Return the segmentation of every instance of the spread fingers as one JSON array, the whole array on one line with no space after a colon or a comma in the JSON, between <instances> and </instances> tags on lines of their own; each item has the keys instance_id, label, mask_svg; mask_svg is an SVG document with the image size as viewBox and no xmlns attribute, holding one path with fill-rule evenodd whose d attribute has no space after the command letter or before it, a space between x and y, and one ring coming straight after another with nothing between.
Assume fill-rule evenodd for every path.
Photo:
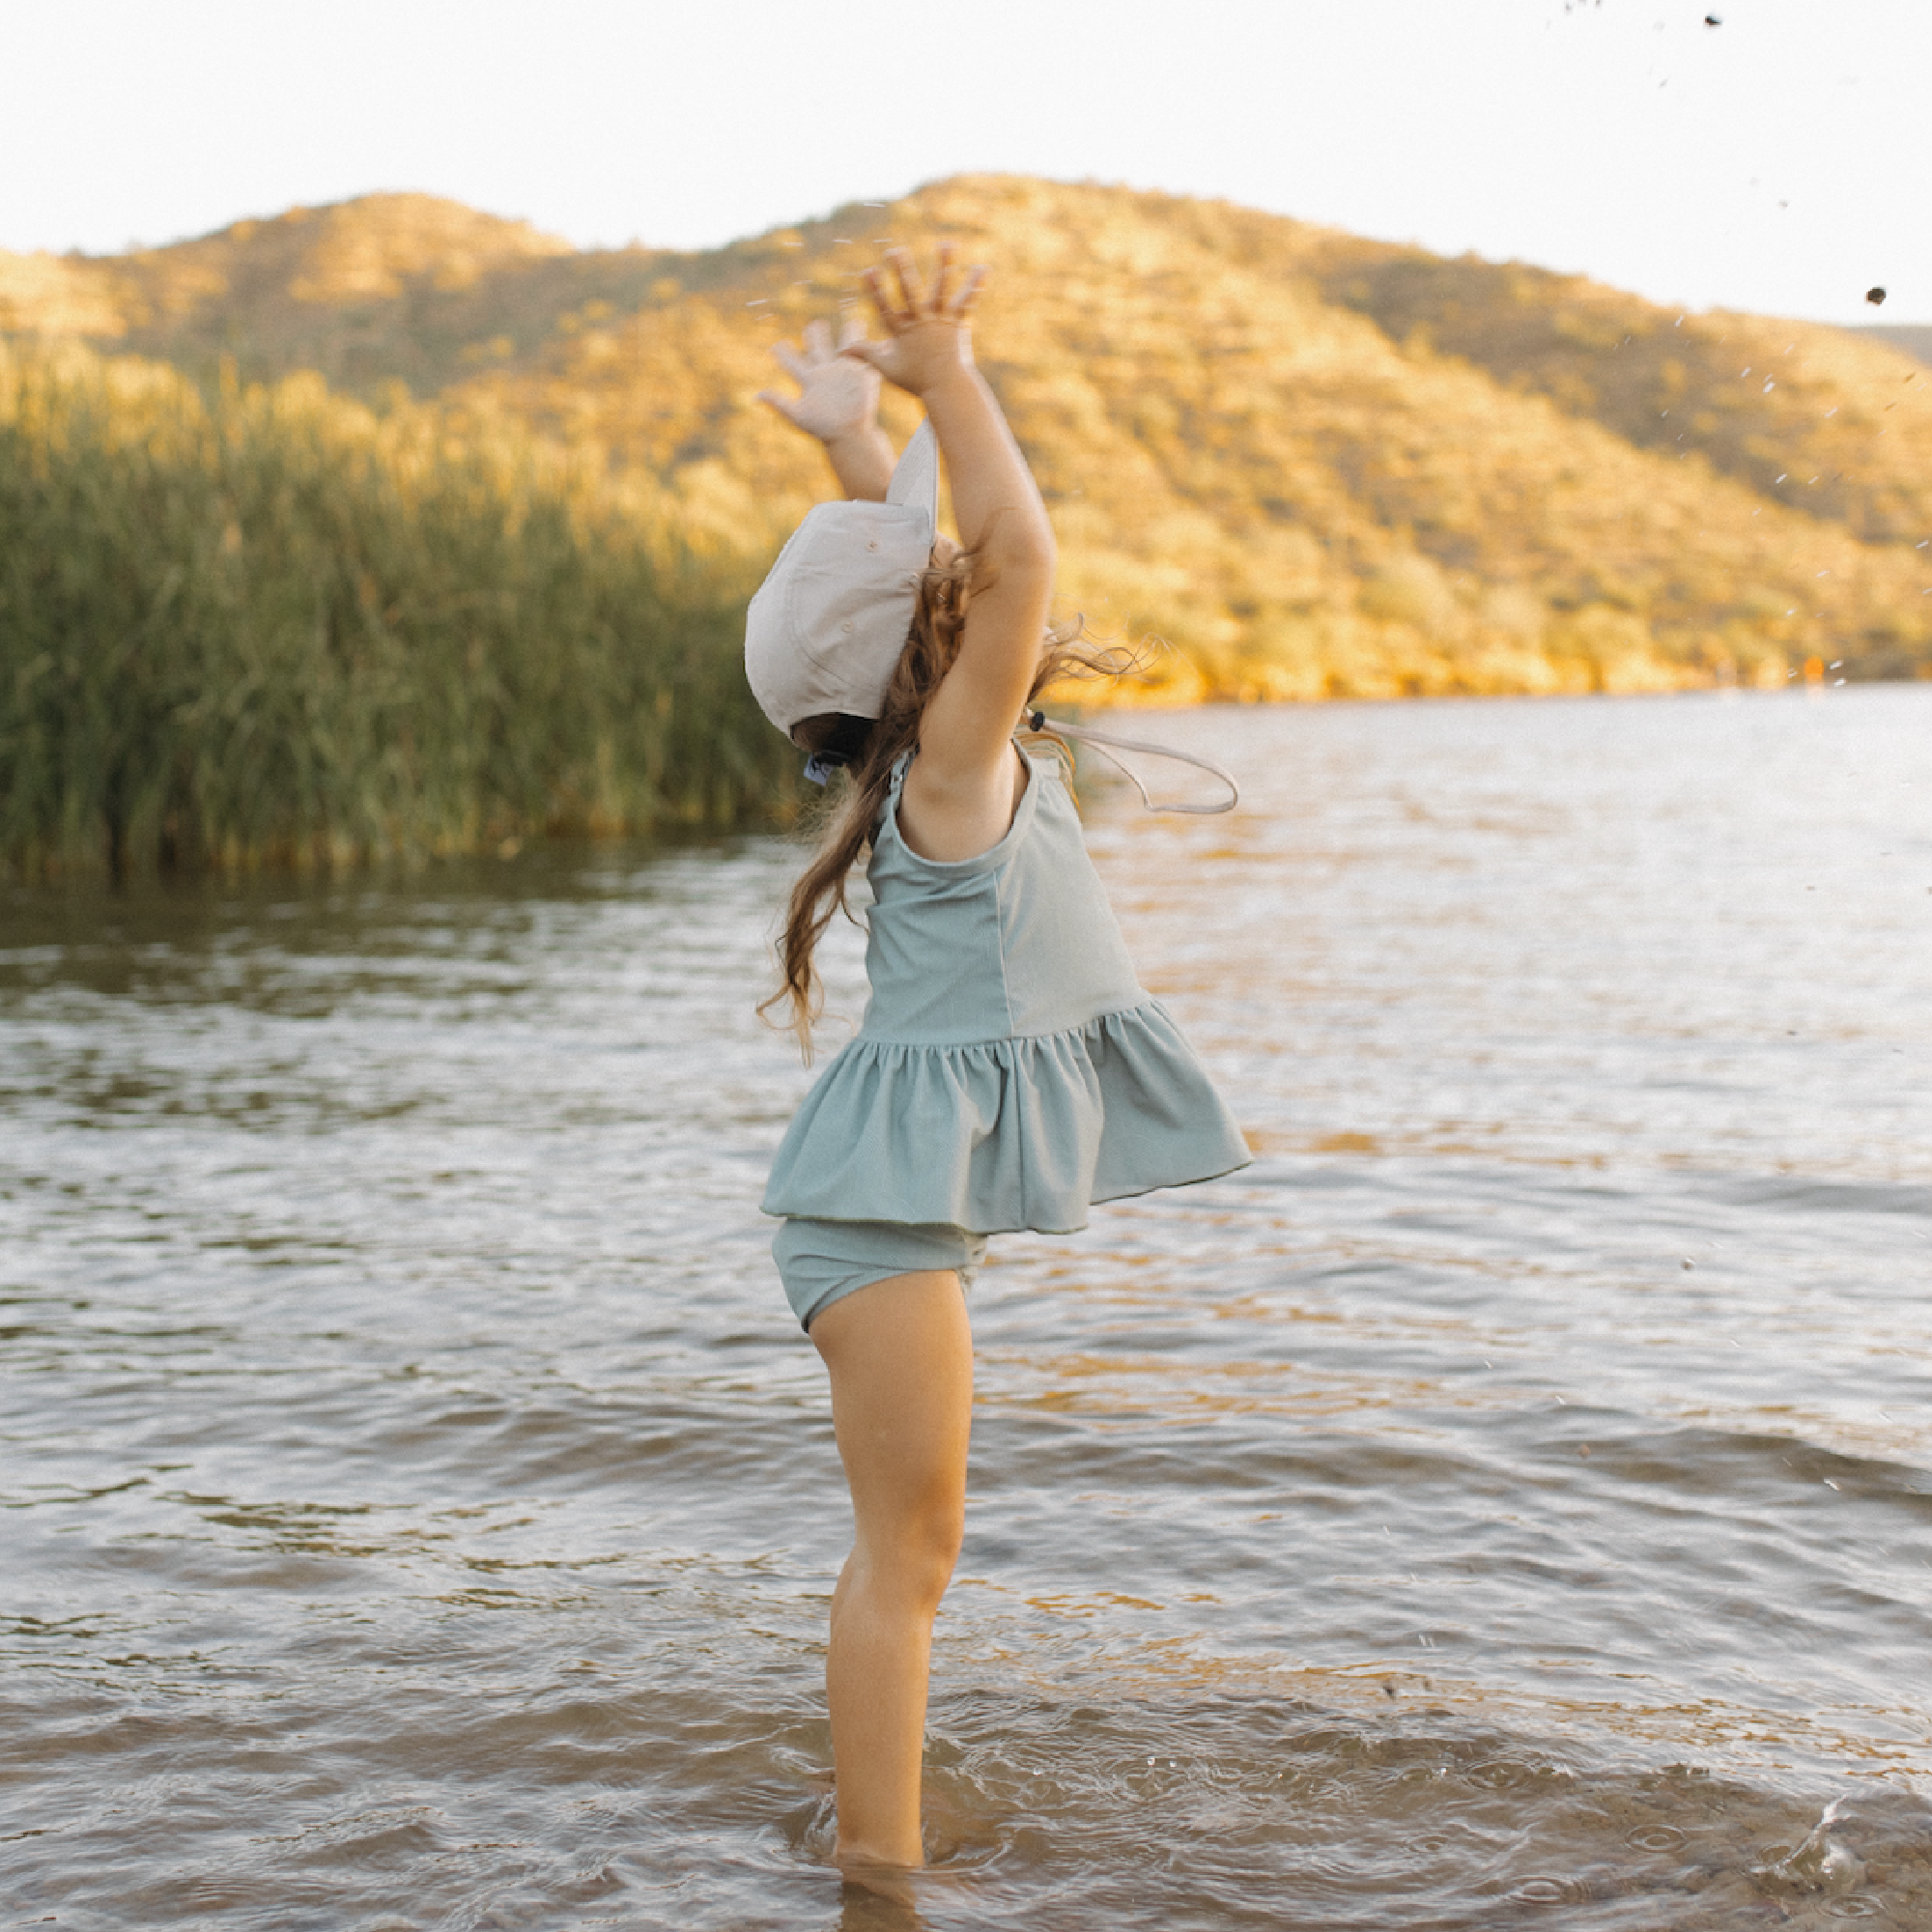
<instances>
[{"instance_id":1,"label":"spread fingers","mask_svg":"<svg viewBox=\"0 0 1932 1932\"><path fill-rule=\"evenodd\" d=\"M869 268L864 271L863 279L874 308L888 334L896 335L910 318L901 318L894 307L887 294L882 275L876 268Z\"/></svg>"},{"instance_id":2,"label":"spread fingers","mask_svg":"<svg viewBox=\"0 0 1932 1932\"><path fill-rule=\"evenodd\" d=\"M955 321L965 322L987 275L985 265L975 265L967 270L950 312Z\"/></svg>"},{"instance_id":3,"label":"spread fingers","mask_svg":"<svg viewBox=\"0 0 1932 1932\"><path fill-rule=\"evenodd\" d=\"M899 290L902 308L908 321L917 320L922 311L921 288L917 269L909 253L903 249L895 248L888 251L887 260L892 269Z\"/></svg>"}]
</instances>

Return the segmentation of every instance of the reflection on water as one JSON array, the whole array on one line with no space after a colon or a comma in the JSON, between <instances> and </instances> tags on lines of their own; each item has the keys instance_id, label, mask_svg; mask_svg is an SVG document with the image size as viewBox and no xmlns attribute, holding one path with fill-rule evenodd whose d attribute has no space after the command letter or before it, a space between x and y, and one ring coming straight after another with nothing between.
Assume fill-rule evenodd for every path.
<instances>
[{"instance_id":1,"label":"reflection on water","mask_svg":"<svg viewBox=\"0 0 1932 1932\"><path fill-rule=\"evenodd\" d=\"M1931 1111L1932 694L1914 688L1784 699L1509 702L1185 714L1160 727L1237 768L1248 803L1232 820L1158 821L1090 786L1090 832L1143 967L1221 1075L1264 1157L1230 1180L1103 1209L1087 1236L1000 1241L975 1293L980 1370L968 1544L940 1627L928 1782L934 1867L882 1897L827 1870L831 1806L817 1645L847 1522L820 1371L784 1312L754 1207L766 1160L808 1077L751 1014L793 854L778 841L550 852L385 881L9 893L0 906L0 1324L6 1332L9 1921L127 1925L1710 1927L1932 1922ZM835 940L835 1003L857 1011L858 942Z\"/></svg>"}]
</instances>

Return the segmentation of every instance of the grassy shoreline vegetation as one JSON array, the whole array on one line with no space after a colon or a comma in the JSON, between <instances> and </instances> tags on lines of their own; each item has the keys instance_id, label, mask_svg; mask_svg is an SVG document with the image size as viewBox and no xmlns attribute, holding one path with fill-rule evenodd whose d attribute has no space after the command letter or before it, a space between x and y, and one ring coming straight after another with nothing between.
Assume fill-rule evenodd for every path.
<instances>
[{"instance_id":1,"label":"grassy shoreline vegetation","mask_svg":"<svg viewBox=\"0 0 1932 1932\"><path fill-rule=\"evenodd\" d=\"M593 463L543 443L514 424L453 430L440 411L398 399L381 413L330 394L316 376L203 389L171 368L68 348L0 352L0 856L14 872L331 864L503 848L534 834L726 824L784 810L794 765L745 692L735 654L746 583L740 559L701 556Z\"/></svg>"},{"instance_id":2,"label":"grassy shoreline vegetation","mask_svg":"<svg viewBox=\"0 0 1932 1932\"><path fill-rule=\"evenodd\" d=\"M534 834L786 819L798 807L793 760L752 705L738 667L742 601L793 524L830 486L817 453L757 405L773 341L856 298L858 272L889 240L923 245L941 234L997 269L980 330L982 361L1039 473L1061 541L1063 601L1105 639L1171 643L1141 684L1079 698L1160 702L1640 691L1932 676L1932 380L1911 329L1862 333L1748 315L1680 315L1579 277L1393 246L1215 202L991 175L960 178L700 253L575 250L526 226L419 195L372 196L117 257L0 256L0 862L17 868L340 863L377 855L489 850Z\"/></svg>"}]
</instances>

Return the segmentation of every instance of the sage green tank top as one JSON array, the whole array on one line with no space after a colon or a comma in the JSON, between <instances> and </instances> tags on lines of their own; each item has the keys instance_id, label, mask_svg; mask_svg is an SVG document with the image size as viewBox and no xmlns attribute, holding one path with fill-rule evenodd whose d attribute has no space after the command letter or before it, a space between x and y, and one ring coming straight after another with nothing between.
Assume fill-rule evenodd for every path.
<instances>
[{"instance_id":1,"label":"sage green tank top","mask_svg":"<svg viewBox=\"0 0 1932 1932\"><path fill-rule=\"evenodd\" d=\"M1238 1128L1166 1009L1139 985L1055 757L1028 757L1028 782L1007 835L989 850L964 862L935 862L912 851L898 832L896 807L911 754L899 761L872 848L867 963L871 994L860 1034L826 1066L781 1142L762 1206L767 1213L821 1219L950 1224L979 1235L1021 1229L1065 1233L1085 1226L1090 1203L1215 1177L1250 1160Z\"/></svg>"}]
</instances>

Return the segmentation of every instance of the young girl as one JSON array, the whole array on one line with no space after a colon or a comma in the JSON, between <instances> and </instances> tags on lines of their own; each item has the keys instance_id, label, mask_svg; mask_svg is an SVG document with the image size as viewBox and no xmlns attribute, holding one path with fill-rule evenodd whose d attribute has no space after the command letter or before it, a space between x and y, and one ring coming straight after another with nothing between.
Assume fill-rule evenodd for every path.
<instances>
[{"instance_id":1,"label":"young girl","mask_svg":"<svg viewBox=\"0 0 1932 1932\"><path fill-rule=\"evenodd\" d=\"M1014 739L1036 693L1079 658L1047 623L1056 550L1040 495L971 353L967 319L983 271L955 280L947 249L927 289L900 250L866 278L887 339L849 325L836 354L822 324L808 328L805 355L778 350L802 393L763 398L824 444L848 501L816 508L789 542L748 611L747 674L766 715L807 752L815 778L844 766L846 794L790 900L780 994L807 1049L818 997L812 952L868 845L868 1004L861 1032L826 1068L784 1136L763 1206L785 1219L773 1248L788 1298L830 1371L836 1438L851 1491L856 1538L834 1593L827 1667L841 1865L920 1864L920 1775L932 1622L961 1543L972 1385L971 1341L963 1293L993 1232L1083 1228L1092 1202L1223 1175L1250 1157L1237 1128L1165 1010L1140 987L1085 846L1057 758L1027 755ZM927 419L897 465L874 417L881 376L922 402ZM935 437L948 468L962 549L937 535Z\"/></svg>"}]
</instances>

